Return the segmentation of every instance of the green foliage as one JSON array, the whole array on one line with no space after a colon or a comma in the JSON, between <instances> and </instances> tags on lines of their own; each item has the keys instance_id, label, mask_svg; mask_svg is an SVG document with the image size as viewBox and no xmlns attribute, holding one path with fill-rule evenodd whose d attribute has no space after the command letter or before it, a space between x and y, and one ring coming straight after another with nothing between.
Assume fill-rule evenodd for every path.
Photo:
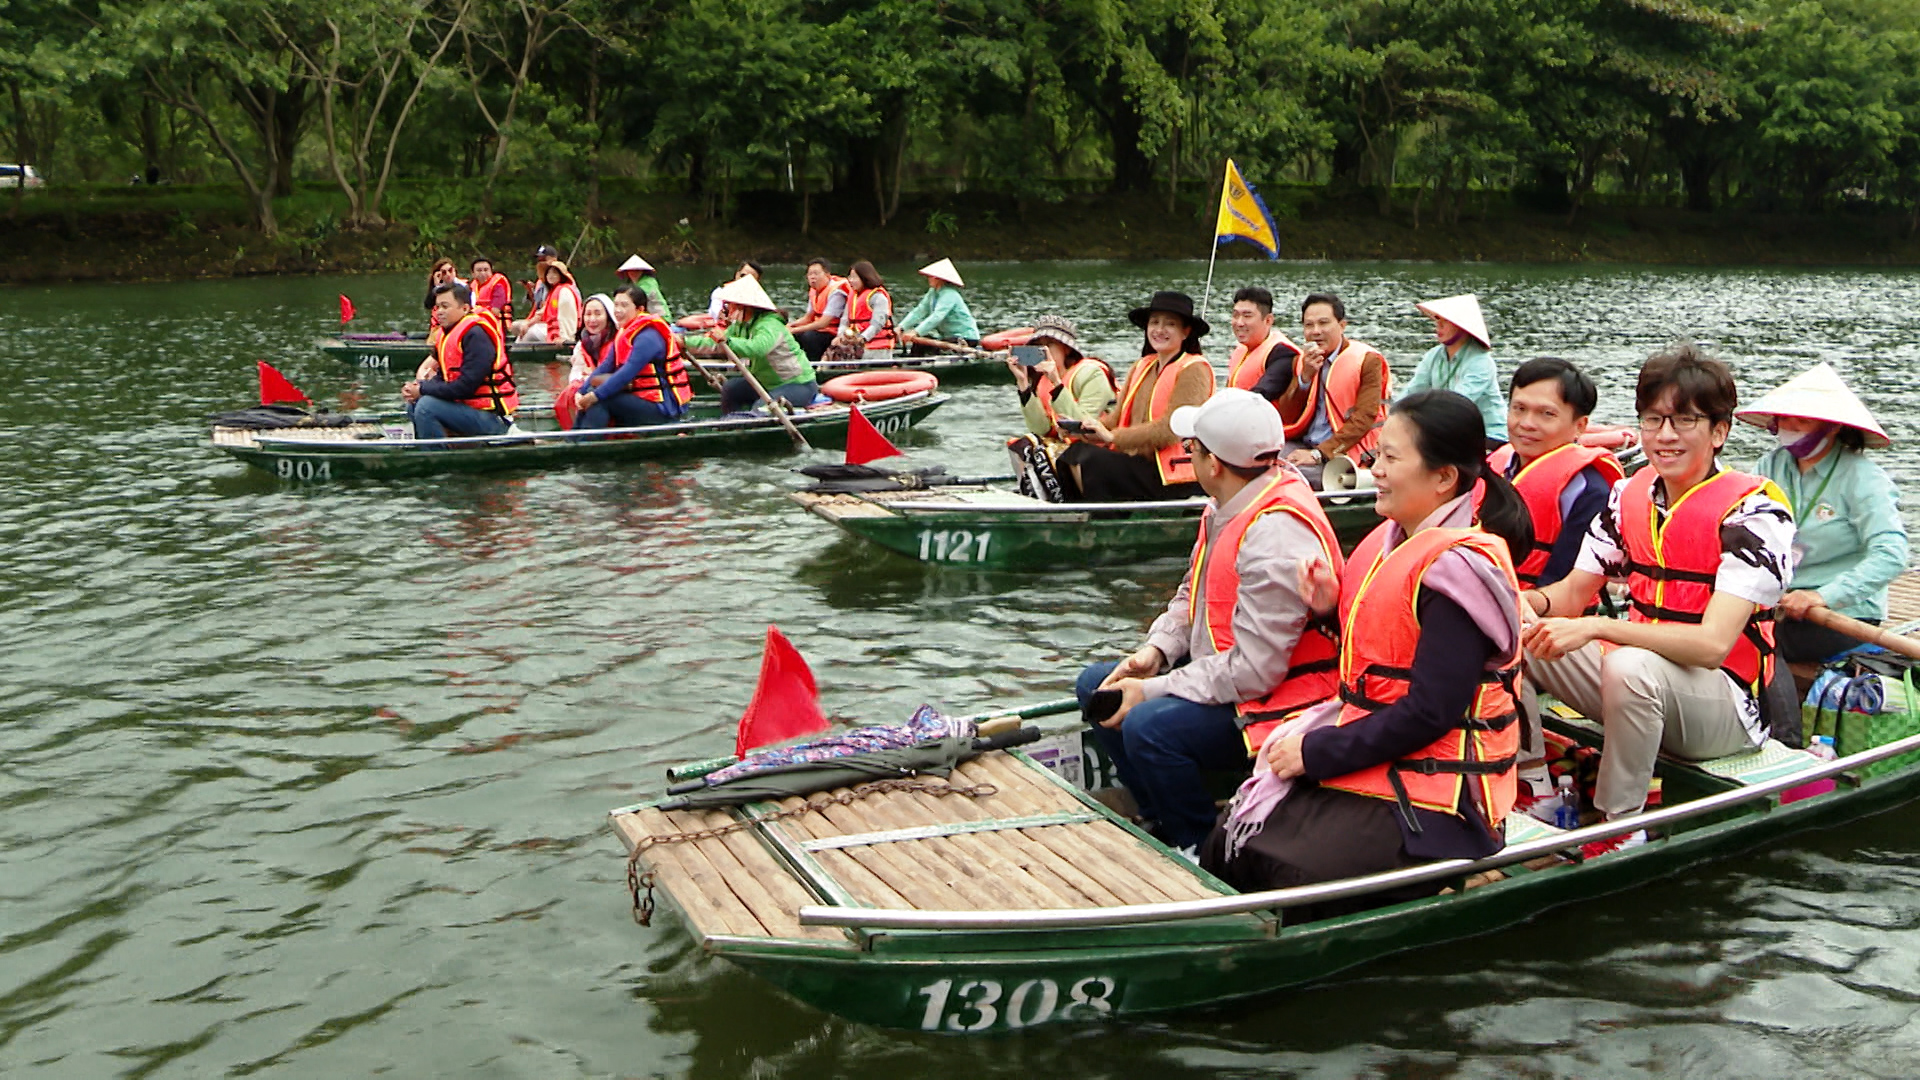
<instances>
[{"instance_id":1,"label":"green foliage","mask_svg":"<svg viewBox=\"0 0 1920 1080\"><path fill-rule=\"evenodd\" d=\"M934 209L926 212L923 230L930 235L943 235L950 238L959 232L959 219L954 213L944 210Z\"/></svg>"}]
</instances>

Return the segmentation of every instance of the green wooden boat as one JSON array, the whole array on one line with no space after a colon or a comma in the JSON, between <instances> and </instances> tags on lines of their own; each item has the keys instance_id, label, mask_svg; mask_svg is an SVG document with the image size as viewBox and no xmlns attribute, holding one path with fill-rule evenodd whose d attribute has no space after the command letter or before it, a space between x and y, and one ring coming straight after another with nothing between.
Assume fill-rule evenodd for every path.
<instances>
[{"instance_id":1,"label":"green wooden boat","mask_svg":"<svg viewBox=\"0 0 1920 1080\"><path fill-rule=\"evenodd\" d=\"M212 434L212 446L283 479L312 482L371 476L385 477L516 468L541 468L578 462L623 461L754 448L775 449L791 445L788 435L776 418L762 415L721 419L717 404L696 402L685 422L636 428L561 431L547 408L523 408L516 420L518 432L498 436L416 440L403 414L369 417L346 426L257 430L216 426ZM899 436L949 400L949 395L925 392L862 407L862 412L883 434ZM843 447L851 411L845 406L833 405L798 411L793 422L816 446Z\"/></svg>"},{"instance_id":2,"label":"green wooden boat","mask_svg":"<svg viewBox=\"0 0 1920 1080\"><path fill-rule=\"evenodd\" d=\"M1121 563L1188 553L1193 545L1200 516L1208 501L1203 498L1161 502L1099 503L1050 503L1020 494L1007 484L954 485L915 490L860 493L791 492L790 498L813 513L856 536L921 562L992 569L1047 569L1076 564ZM1379 523L1371 490L1320 493L1320 501L1344 547L1350 549Z\"/></svg>"},{"instance_id":3,"label":"green wooden boat","mask_svg":"<svg viewBox=\"0 0 1920 1080\"><path fill-rule=\"evenodd\" d=\"M646 846L633 879L636 904L650 887L669 896L701 947L826 1012L878 1027L957 1034L1006 1032L1045 1025L1128 1018L1219 1004L1317 981L1392 953L1493 931L1565 904L1696 868L1700 863L1904 804L1920 794L1920 735L1831 762L1778 747L1708 765L1661 762L1666 805L1637 817L1563 832L1518 815L1510 818L1507 849L1490 859L1437 862L1357 879L1241 895L1172 853L1036 760L1039 752L988 753L931 785L992 785L992 795L880 792L814 811L792 799L731 810L663 812L650 803L613 810L611 824L630 851L649 837L738 824L738 831ZM1280 916L1286 907L1418 883L1445 882L1439 895L1339 918L1288 926ZM1581 861L1578 845L1642 826L1657 829L1650 843ZM1838 788L1782 804L1780 794L1828 776ZM1598 731L1549 716L1555 731L1592 745ZM1026 713L1072 710L1068 701Z\"/></svg>"},{"instance_id":4,"label":"green wooden boat","mask_svg":"<svg viewBox=\"0 0 1920 1080\"><path fill-rule=\"evenodd\" d=\"M411 379L421 363L431 355L431 348L423 338L402 340L361 340L334 338L320 340L319 347L322 352L341 361L372 372L381 372ZM514 343L508 346L510 357L515 364L558 362L568 362L573 352L572 344Z\"/></svg>"}]
</instances>

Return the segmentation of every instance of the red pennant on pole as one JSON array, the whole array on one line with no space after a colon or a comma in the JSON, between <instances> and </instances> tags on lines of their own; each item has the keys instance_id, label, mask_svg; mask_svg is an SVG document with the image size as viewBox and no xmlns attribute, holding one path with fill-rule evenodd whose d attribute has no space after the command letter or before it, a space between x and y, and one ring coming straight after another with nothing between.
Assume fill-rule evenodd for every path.
<instances>
[{"instance_id":1,"label":"red pennant on pole","mask_svg":"<svg viewBox=\"0 0 1920 1080\"><path fill-rule=\"evenodd\" d=\"M356 313L354 306L349 298L342 293L339 297L340 321L343 326L347 324L355 317Z\"/></svg>"},{"instance_id":2,"label":"red pennant on pole","mask_svg":"<svg viewBox=\"0 0 1920 1080\"><path fill-rule=\"evenodd\" d=\"M814 678L803 657L775 627L770 625L767 631L758 684L738 727L735 755L740 758L757 747L827 730L829 724L819 709Z\"/></svg>"},{"instance_id":3,"label":"red pennant on pole","mask_svg":"<svg viewBox=\"0 0 1920 1080\"><path fill-rule=\"evenodd\" d=\"M284 402L303 403L310 400L307 396L282 375L279 371L264 361L257 361L260 402L263 406Z\"/></svg>"},{"instance_id":4,"label":"red pennant on pole","mask_svg":"<svg viewBox=\"0 0 1920 1080\"><path fill-rule=\"evenodd\" d=\"M845 464L859 465L883 458L904 455L855 406L850 406L850 419L846 447Z\"/></svg>"}]
</instances>

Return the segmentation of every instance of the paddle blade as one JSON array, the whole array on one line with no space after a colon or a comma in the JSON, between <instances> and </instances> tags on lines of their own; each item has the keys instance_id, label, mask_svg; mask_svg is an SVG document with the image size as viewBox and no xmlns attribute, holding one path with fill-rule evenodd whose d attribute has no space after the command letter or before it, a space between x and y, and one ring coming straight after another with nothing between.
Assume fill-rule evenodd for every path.
<instances>
[{"instance_id":1,"label":"paddle blade","mask_svg":"<svg viewBox=\"0 0 1920 1080\"><path fill-rule=\"evenodd\" d=\"M860 411L856 405L850 408L850 419L847 438L845 462L850 465L859 465L883 458L903 455Z\"/></svg>"},{"instance_id":2,"label":"paddle blade","mask_svg":"<svg viewBox=\"0 0 1920 1080\"><path fill-rule=\"evenodd\" d=\"M301 403L309 401L308 397L276 369L264 361L257 361L260 403L263 406L279 403Z\"/></svg>"},{"instance_id":3,"label":"paddle blade","mask_svg":"<svg viewBox=\"0 0 1920 1080\"><path fill-rule=\"evenodd\" d=\"M353 303L346 295L340 294L338 298L339 302L340 321L343 326L347 324L355 317L356 313Z\"/></svg>"},{"instance_id":4,"label":"paddle blade","mask_svg":"<svg viewBox=\"0 0 1920 1080\"><path fill-rule=\"evenodd\" d=\"M758 684L738 727L735 755L741 758L757 747L826 730L829 724L818 708L816 684L809 667L796 648L771 624L767 632Z\"/></svg>"}]
</instances>

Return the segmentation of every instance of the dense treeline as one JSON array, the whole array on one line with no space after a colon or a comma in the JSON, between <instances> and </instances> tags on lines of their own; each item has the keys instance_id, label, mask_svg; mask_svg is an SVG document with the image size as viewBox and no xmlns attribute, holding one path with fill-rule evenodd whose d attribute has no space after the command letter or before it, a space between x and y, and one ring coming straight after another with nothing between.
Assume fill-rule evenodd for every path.
<instances>
[{"instance_id":1,"label":"dense treeline","mask_svg":"<svg viewBox=\"0 0 1920 1080\"><path fill-rule=\"evenodd\" d=\"M1596 197L1810 213L1859 204L1920 219L1920 5L1910 0L632 0L6 0L0 2L1 152L36 166L52 185L125 181L128 176L237 181L262 232L277 231L274 201L299 179L331 181L346 197L346 226L501 213L495 190L503 176L539 176L590 232L604 175L635 176L695 193L720 214L738 192L790 190L804 231L813 192L859 193L880 225L899 210L905 189L987 189L1042 204L1088 189L1176 194L1213 179L1230 153L1254 183L1293 180L1371 194L1381 209L1449 223L1474 191L1509 190L1533 206L1573 214ZM437 204L400 178L462 178L460 205Z\"/></svg>"}]
</instances>

